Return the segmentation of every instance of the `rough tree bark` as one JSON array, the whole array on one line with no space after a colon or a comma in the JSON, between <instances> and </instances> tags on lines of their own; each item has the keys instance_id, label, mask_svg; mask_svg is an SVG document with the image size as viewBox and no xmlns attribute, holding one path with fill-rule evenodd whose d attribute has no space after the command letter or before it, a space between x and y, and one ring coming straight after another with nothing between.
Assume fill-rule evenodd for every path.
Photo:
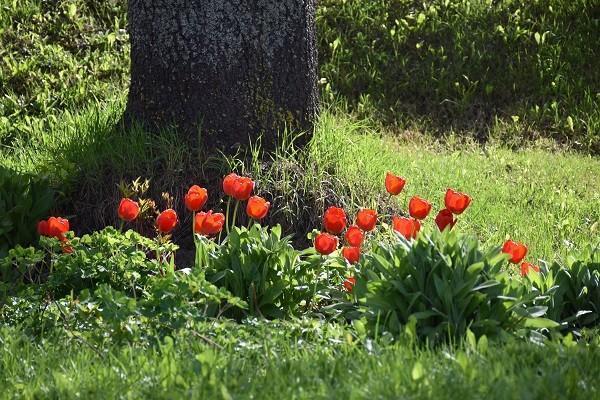
<instances>
[{"instance_id":1,"label":"rough tree bark","mask_svg":"<svg viewBox=\"0 0 600 400\"><path fill-rule=\"evenodd\" d=\"M262 135L262 146L271 149L276 142L276 133L285 126L311 131L318 104L315 23L315 0L129 0L128 16L131 45L131 81L126 114L128 120L135 119L147 125L160 128L174 125L194 138L201 127L201 142L206 146L216 146L228 152L248 143L248 139Z\"/></svg>"}]
</instances>

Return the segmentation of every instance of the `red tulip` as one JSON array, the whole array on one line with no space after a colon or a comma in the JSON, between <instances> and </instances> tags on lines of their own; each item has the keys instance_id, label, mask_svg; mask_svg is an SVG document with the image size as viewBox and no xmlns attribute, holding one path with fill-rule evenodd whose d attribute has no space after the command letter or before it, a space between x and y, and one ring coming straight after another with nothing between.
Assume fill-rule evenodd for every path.
<instances>
[{"instance_id":1,"label":"red tulip","mask_svg":"<svg viewBox=\"0 0 600 400\"><path fill-rule=\"evenodd\" d=\"M526 255L528 250L526 246L520 243L515 242L511 240L509 240L504 243L502 251L510 256L509 262L516 264L520 263Z\"/></svg>"},{"instance_id":2,"label":"red tulip","mask_svg":"<svg viewBox=\"0 0 600 400\"><path fill-rule=\"evenodd\" d=\"M72 254L74 251L73 247L69 245L66 244L62 246L61 247L64 254Z\"/></svg>"},{"instance_id":3,"label":"red tulip","mask_svg":"<svg viewBox=\"0 0 600 400\"><path fill-rule=\"evenodd\" d=\"M42 220L38 222L37 227L37 231L40 236L50 236L49 231L48 221L46 220Z\"/></svg>"},{"instance_id":4,"label":"red tulip","mask_svg":"<svg viewBox=\"0 0 600 400\"><path fill-rule=\"evenodd\" d=\"M248 201L246 211L249 217L256 220L262 220L267 214L269 210L270 204L264 198L257 196L252 196Z\"/></svg>"},{"instance_id":5,"label":"red tulip","mask_svg":"<svg viewBox=\"0 0 600 400\"><path fill-rule=\"evenodd\" d=\"M522 262L520 268L520 273L522 277L527 276L530 270L534 270L535 272L539 272L540 270L539 266L534 265L528 262Z\"/></svg>"},{"instance_id":6,"label":"red tulip","mask_svg":"<svg viewBox=\"0 0 600 400\"><path fill-rule=\"evenodd\" d=\"M431 210L432 206L430 202L418 196L413 196L409 202L409 214L414 218L421 220L426 218Z\"/></svg>"},{"instance_id":7,"label":"red tulip","mask_svg":"<svg viewBox=\"0 0 600 400\"><path fill-rule=\"evenodd\" d=\"M347 219L345 211L341 208L330 206L325 212L323 218L323 224L326 230L331 233L337 235L341 233L345 228L347 223Z\"/></svg>"},{"instance_id":8,"label":"red tulip","mask_svg":"<svg viewBox=\"0 0 600 400\"><path fill-rule=\"evenodd\" d=\"M342 250L342 254L345 259L351 264L354 264L358 262L360 258L360 255L361 251L359 247L344 247Z\"/></svg>"},{"instance_id":9,"label":"red tulip","mask_svg":"<svg viewBox=\"0 0 600 400\"><path fill-rule=\"evenodd\" d=\"M194 224L194 232L206 236L215 235L219 233L222 229L225 222L225 216L221 213L213 213L212 210L208 212L200 212L196 214Z\"/></svg>"},{"instance_id":10,"label":"red tulip","mask_svg":"<svg viewBox=\"0 0 600 400\"><path fill-rule=\"evenodd\" d=\"M455 214L459 215L464 212L471 202L471 198L466 194L455 191L452 189L447 189L445 196L445 205L448 210Z\"/></svg>"},{"instance_id":11,"label":"red tulip","mask_svg":"<svg viewBox=\"0 0 600 400\"><path fill-rule=\"evenodd\" d=\"M178 222L178 218L176 212L172 209L167 209L158 215L156 221L156 225L159 232L164 233L169 233L174 229Z\"/></svg>"},{"instance_id":12,"label":"red tulip","mask_svg":"<svg viewBox=\"0 0 600 400\"><path fill-rule=\"evenodd\" d=\"M316 237L314 243L315 248L320 254L325 255L329 255L337 249L338 243L338 238L334 236L327 233L319 233Z\"/></svg>"},{"instance_id":13,"label":"red tulip","mask_svg":"<svg viewBox=\"0 0 600 400\"><path fill-rule=\"evenodd\" d=\"M347 292L351 292L356 283L356 278L354 277L348 277L343 283L343 285L345 289Z\"/></svg>"},{"instance_id":14,"label":"red tulip","mask_svg":"<svg viewBox=\"0 0 600 400\"><path fill-rule=\"evenodd\" d=\"M451 230L455 224L456 224L457 220L455 220L453 215L451 211L447 209L442 209L438 214L435 219L435 223L436 223L440 231L443 231L449 226Z\"/></svg>"},{"instance_id":15,"label":"red tulip","mask_svg":"<svg viewBox=\"0 0 600 400\"><path fill-rule=\"evenodd\" d=\"M65 219L58 217L50 217L48 220L48 236L55 237L59 239L64 238L64 234L70 230L69 221Z\"/></svg>"},{"instance_id":16,"label":"red tulip","mask_svg":"<svg viewBox=\"0 0 600 400\"><path fill-rule=\"evenodd\" d=\"M356 222L361 229L365 231L371 231L375 228L377 221L377 212L372 209L363 209L358 212Z\"/></svg>"},{"instance_id":17,"label":"red tulip","mask_svg":"<svg viewBox=\"0 0 600 400\"><path fill-rule=\"evenodd\" d=\"M403 189L406 183L405 178L398 176L393 175L391 172L387 172L385 180L385 184L387 192L391 195L398 195Z\"/></svg>"},{"instance_id":18,"label":"red tulip","mask_svg":"<svg viewBox=\"0 0 600 400\"><path fill-rule=\"evenodd\" d=\"M399 233L408 240L416 238L417 235L421 227L419 220L413 218L399 217L393 217L392 225L394 230Z\"/></svg>"},{"instance_id":19,"label":"red tulip","mask_svg":"<svg viewBox=\"0 0 600 400\"><path fill-rule=\"evenodd\" d=\"M349 227L345 234L345 238L347 242L350 246L356 247L360 247L361 246L364 239L364 235L362 231L358 226L354 225Z\"/></svg>"},{"instance_id":20,"label":"red tulip","mask_svg":"<svg viewBox=\"0 0 600 400\"><path fill-rule=\"evenodd\" d=\"M236 173L232 173L228 175L223 179L223 190L226 195L233 197L234 193L234 187L235 183L239 177Z\"/></svg>"},{"instance_id":21,"label":"red tulip","mask_svg":"<svg viewBox=\"0 0 600 400\"><path fill-rule=\"evenodd\" d=\"M196 185L192 185L185 196L184 200L186 207L189 211L196 212L200 210L206 203L208 199L208 194L207 190Z\"/></svg>"},{"instance_id":22,"label":"red tulip","mask_svg":"<svg viewBox=\"0 0 600 400\"><path fill-rule=\"evenodd\" d=\"M233 186L233 196L236 200L241 201L245 201L249 199L251 195L254 188L255 183L251 179L247 177L238 177Z\"/></svg>"},{"instance_id":23,"label":"red tulip","mask_svg":"<svg viewBox=\"0 0 600 400\"><path fill-rule=\"evenodd\" d=\"M130 222L134 220L138 217L140 211L140 207L138 203L128 198L123 198L120 203L118 209L118 215L121 220L125 221Z\"/></svg>"}]
</instances>

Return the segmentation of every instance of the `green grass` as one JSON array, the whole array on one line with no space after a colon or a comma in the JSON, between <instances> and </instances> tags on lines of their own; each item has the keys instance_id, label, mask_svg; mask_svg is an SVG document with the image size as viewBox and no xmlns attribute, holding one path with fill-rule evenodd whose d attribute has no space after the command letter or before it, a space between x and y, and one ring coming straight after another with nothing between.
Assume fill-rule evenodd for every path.
<instances>
[{"instance_id":1,"label":"green grass","mask_svg":"<svg viewBox=\"0 0 600 400\"><path fill-rule=\"evenodd\" d=\"M351 200L354 206L375 206L378 198L385 196L382 190L384 173L389 169L409 179L404 191L394 203L406 209L411 195L419 195L433 201L437 209L443 208L443 194L448 186L471 194L474 200L469 211L459 218L458 230L475 233L487 245L499 245L509 236L530 245L532 256L548 259L566 254L569 250L598 240L600 213L600 160L594 157L535 149L515 152L494 145L483 149L477 146L441 144L435 145L402 143L383 132L373 132L333 116L327 116L323 119L313 150L315 160L326 160L335 167L337 176L350 186L355 198Z\"/></svg>"},{"instance_id":2,"label":"green grass","mask_svg":"<svg viewBox=\"0 0 600 400\"><path fill-rule=\"evenodd\" d=\"M407 126L417 123L426 131L438 136L452 131L484 141L492 138L514 147L521 147L523 141L551 138L581 151L596 154L600 151L599 75L595 60L600 56L597 7L592 0L540 0L526 4L505 0L491 2L482 0L454 1L381 0L361 1L326 0L319 3L317 23L321 78L325 80L322 97L328 103L335 99L345 102L353 112L378 118L388 124ZM41 0L6 0L0 8L0 143L10 145L16 137L26 140L44 129L50 129L62 111L81 109L92 99L105 99L107 95L126 89L128 80L128 42L125 0L60 0L52 2Z\"/></svg>"},{"instance_id":3,"label":"green grass","mask_svg":"<svg viewBox=\"0 0 600 400\"><path fill-rule=\"evenodd\" d=\"M483 148L474 145L427 142L415 143L399 140L385 131L373 129L367 121L356 121L340 113L326 111L322 115L313 140L306 154L292 154L283 148L271 163L247 162L239 165L257 179L259 191L273 198L275 214L271 222L283 222L286 229L301 238L313 228L319 228L319 219L326 206L336 203L351 210L385 203L387 212L406 210L409 197L419 195L431 200L437 210L443 207L443 193L450 187L469 193L475 201L456 227L463 232L474 233L488 246L499 246L508 237L527 243L533 260L541 258L549 261L590 243L597 244L600 220L600 160L592 156L536 149L513 151L494 145ZM228 171L223 161L188 149L182 140L166 132L152 136L138 129L125 133L113 127L122 113L122 101L116 101L100 107L93 107L79 115L68 113L50 131L41 131L31 140L19 142L11 149L3 149L1 165L21 170L48 175L58 188L65 192L64 211L75 218L83 217L82 225L89 226L85 213L99 213L95 223L111 223L119 194L115 186L123 179L132 179L138 176L153 179L154 193L170 191L179 199L192 181L205 182L204 177ZM408 178L404 193L390 201L384 192L383 177L388 169ZM78 209L78 200L89 202L89 209ZM432 219L425 226L433 230ZM222 208L222 204L212 203L215 208Z\"/></svg>"},{"instance_id":4,"label":"green grass","mask_svg":"<svg viewBox=\"0 0 600 400\"><path fill-rule=\"evenodd\" d=\"M47 176L60 194L57 212L69 217L76 234L116 221L117 183L141 177L153 179L150 194L158 200L162 191L172 192L178 205L189 183L206 183L214 194L220 176L233 168L257 178L257 190L274 202L270 223L282 223L300 245L307 245L305 233L318 226L324 207L335 203L353 212L361 206L379 206L382 214L402 213L412 195L427 197L440 209L447 186L467 192L475 199L455 229L476 235L486 247L499 246L508 236L530 246L529 260L561 258L589 244L600 244L600 158L558 147L550 140L526 142L522 139L554 138L584 152L598 153L598 72L590 66L598 52L598 18L589 1L540 0L526 6L510 1L431 2L428 7L416 1L322 1L319 14L321 73L329 82L324 88L325 100L340 99L351 113L336 106L325 107L310 147L298 154L285 146L272 158L227 159L192 149L172 131L151 134L139 129L123 131L119 126L125 98L112 96L126 89L128 51L124 0L8 1L0 7L0 166ZM316 319L287 322L245 321L244 325L221 320L208 323L189 321L191 326L175 334L175 341L116 343L107 330L107 340L98 342L86 333L58 328L36 336L21 327L0 327L0 398L436 398L552 398L600 399L600 345L597 331L575 345L568 339L542 343L509 337L475 348L467 343L432 349L404 342L388 344L388 338L368 339L356 328ZM383 177L388 170L404 175L409 181L402 195L390 200L383 190ZM465 133L480 140L491 138L485 146L463 139ZM210 206L221 210L223 206L212 198ZM484 50L487 43L495 43L495 51ZM434 229L431 217L424 229Z\"/></svg>"},{"instance_id":5,"label":"green grass","mask_svg":"<svg viewBox=\"0 0 600 400\"><path fill-rule=\"evenodd\" d=\"M321 74L327 81L326 94L341 97L357 112L378 117L401 126L414 124L415 119L439 136L454 130L483 142L492 137L517 147L525 140L543 137L556 139L575 148L595 153L600 149L600 116L598 104L600 94L598 69L591 67L600 54L598 29L600 24L596 3L588 0L539 0L525 3L506 0L492 1L482 0L448 1L385 0L357 1L327 0L320 2L319 27Z\"/></svg>"},{"instance_id":6,"label":"green grass","mask_svg":"<svg viewBox=\"0 0 600 400\"><path fill-rule=\"evenodd\" d=\"M571 347L555 343L539 345L516 340L474 348L466 344L431 350L405 344L385 345L353 337L350 331L335 325L306 321L295 323L264 323L239 326L229 324L201 325L174 340L167 339L157 346L147 347L138 344L92 348L71 336L49 337L38 343L10 328L3 328L0 335L0 384L3 388L0 398L250 398L271 399L292 398L305 399L364 398L499 399L518 398L561 399L594 399L600 396L597 377L600 372L600 346L579 344Z\"/></svg>"}]
</instances>

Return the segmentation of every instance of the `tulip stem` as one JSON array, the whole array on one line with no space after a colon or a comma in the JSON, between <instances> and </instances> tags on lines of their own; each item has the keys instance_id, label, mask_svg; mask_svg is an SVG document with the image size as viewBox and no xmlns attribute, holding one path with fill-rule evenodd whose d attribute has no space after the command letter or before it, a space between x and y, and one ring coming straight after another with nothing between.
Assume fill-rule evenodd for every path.
<instances>
[{"instance_id":1,"label":"tulip stem","mask_svg":"<svg viewBox=\"0 0 600 400\"><path fill-rule=\"evenodd\" d=\"M119 232L121 232L122 234L123 230L125 221L123 220L122 219L120 223Z\"/></svg>"},{"instance_id":2,"label":"tulip stem","mask_svg":"<svg viewBox=\"0 0 600 400\"><path fill-rule=\"evenodd\" d=\"M194 245L196 243L195 226L195 219L196 213L194 210L192 213L192 233Z\"/></svg>"},{"instance_id":3,"label":"tulip stem","mask_svg":"<svg viewBox=\"0 0 600 400\"><path fill-rule=\"evenodd\" d=\"M232 224L231 228L235 227L237 215L237 213L239 205L240 202L236 200L236 202L233 213Z\"/></svg>"},{"instance_id":4,"label":"tulip stem","mask_svg":"<svg viewBox=\"0 0 600 400\"><path fill-rule=\"evenodd\" d=\"M158 263L159 269L161 276L164 276L164 274L162 266L160 250L161 234L159 233L156 240L156 258Z\"/></svg>"},{"instance_id":5,"label":"tulip stem","mask_svg":"<svg viewBox=\"0 0 600 400\"><path fill-rule=\"evenodd\" d=\"M226 209L226 223L225 223L227 234L229 234L230 230L229 221L230 205L231 201L231 197L229 197L227 202ZM220 235L219 237L219 242L220 240Z\"/></svg>"},{"instance_id":6,"label":"tulip stem","mask_svg":"<svg viewBox=\"0 0 600 400\"><path fill-rule=\"evenodd\" d=\"M205 269L204 268L205 262L205 251L204 244L205 246L204 240L203 238L199 238L201 239L195 242L196 252L196 267L201 270Z\"/></svg>"}]
</instances>

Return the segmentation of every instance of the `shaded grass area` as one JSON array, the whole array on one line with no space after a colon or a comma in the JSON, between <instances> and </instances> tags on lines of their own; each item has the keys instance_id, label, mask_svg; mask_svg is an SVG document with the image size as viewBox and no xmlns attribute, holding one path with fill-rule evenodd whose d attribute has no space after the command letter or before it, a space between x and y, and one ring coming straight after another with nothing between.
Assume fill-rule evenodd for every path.
<instances>
[{"instance_id":1,"label":"shaded grass area","mask_svg":"<svg viewBox=\"0 0 600 400\"><path fill-rule=\"evenodd\" d=\"M80 114L66 113L52 130L38 132L34 139L19 141L11 148L2 148L2 166L48 176L63 193L60 211L71 217L76 233L116 223L115 208L120 196L117 185L122 181L128 182L139 176L153 179L150 195L159 201L162 191L170 191L184 216L180 201L191 183L207 185L213 194L212 199L220 198L220 177L232 170L249 174L257 180L257 192L272 200L274 213L268 223L283 223L285 231L296 234L297 243L307 245L305 234L320 226L320 219L324 208L335 203L353 212L360 207L379 207L381 214L403 213L412 194L431 199L435 210L442 208L445 189L451 187L471 194L475 201L456 227L462 231L474 233L488 246L498 246L508 237L527 243L533 257L549 260L590 243L597 244L600 220L600 160L591 156L534 149L516 152L494 145L482 148L478 146L443 144L430 141L416 144L402 141L364 120L356 120L334 111L325 111L321 117L313 139L305 151L299 152L284 144L272 158L260 159L258 150L248 149L247 157L226 159L219 154L204 153L186 146L184 139L169 132L150 134L138 129L123 131L118 124L124 103L119 100L90 108ZM384 191L383 178L388 169L408 178L406 189L399 197L391 199ZM211 200L208 206L223 210L224 205ZM427 229L435 228L431 219L425 225Z\"/></svg>"},{"instance_id":2,"label":"shaded grass area","mask_svg":"<svg viewBox=\"0 0 600 400\"><path fill-rule=\"evenodd\" d=\"M330 104L333 98L347 103L350 110L360 115L376 116L382 123L403 126L418 123L422 131L438 136L453 132L483 141L493 138L517 149L527 139L551 138L583 152L598 153L600 144L599 77L596 59L600 58L600 10L593 0L541 0L524 4L506 0L490 2L481 0L447 1L388 0L356 1L327 0L319 3L317 23L319 41L320 75L324 80L323 99ZM0 143L12 145L15 138L29 139L43 129L51 129L62 111L82 108L91 100L103 100L116 91L127 90L129 53L125 0L21 0L4 2L0 10Z\"/></svg>"},{"instance_id":3,"label":"shaded grass area","mask_svg":"<svg viewBox=\"0 0 600 400\"><path fill-rule=\"evenodd\" d=\"M120 346L108 345L101 349L92 348L64 332L57 332L40 342L33 342L16 329L4 327L0 334L0 385L4 388L0 397L87 398L253 398L270 399L293 398L319 399L334 398L396 398L469 399L546 398L592 399L600 396L597 377L600 372L600 348L597 344L549 343L542 346L512 339L475 347L465 344L431 350L404 344L386 345L356 338L340 326L305 321L298 323L267 323L238 326L224 323L197 326L181 337L167 338L157 345L149 348L140 345Z\"/></svg>"},{"instance_id":4,"label":"shaded grass area","mask_svg":"<svg viewBox=\"0 0 600 400\"><path fill-rule=\"evenodd\" d=\"M595 1L540 0L526 3L502 0L432 1L396 0L352 1L326 0L321 2L319 15L321 72L328 82L327 88L332 96L341 96L359 113L377 115L384 120L402 125L418 120L435 134L444 135L451 129L485 142L490 136L516 147L525 139L551 137L576 148L597 153L600 148L600 114L598 110L600 91L598 69L593 66L600 55L600 9Z\"/></svg>"}]
</instances>

